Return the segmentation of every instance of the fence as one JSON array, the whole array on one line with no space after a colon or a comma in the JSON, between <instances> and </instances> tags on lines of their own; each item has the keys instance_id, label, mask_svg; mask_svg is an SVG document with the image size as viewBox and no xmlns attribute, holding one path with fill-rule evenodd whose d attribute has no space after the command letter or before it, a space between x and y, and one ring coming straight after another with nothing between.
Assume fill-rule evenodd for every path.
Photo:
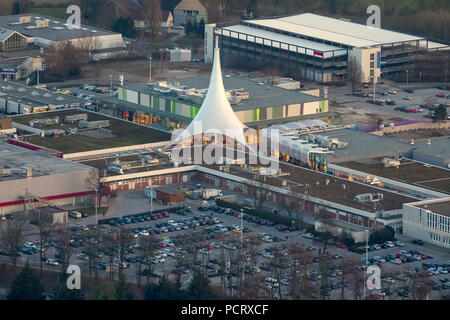
<instances>
[{"instance_id":1,"label":"fence","mask_svg":"<svg viewBox=\"0 0 450 320\"><path fill-rule=\"evenodd\" d=\"M394 127L384 127L382 130L370 132L376 135L382 136L386 134L390 134L415 130L421 130L450 129L450 122L438 123L428 122L424 121L420 122L410 121L400 123L396 123Z\"/></svg>"},{"instance_id":2,"label":"fence","mask_svg":"<svg viewBox=\"0 0 450 320\"><path fill-rule=\"evenodd\" d=\"M80 152L76 153L64 154L63 158L71 160L88 158L110 154L114 154L122 152L147 149L152 149L169 145L172 141L163 141L165 142L160 142L144 144L130 146L120 147L105 149L101 149L92 151Z\"/></svg>"}]
</instances>

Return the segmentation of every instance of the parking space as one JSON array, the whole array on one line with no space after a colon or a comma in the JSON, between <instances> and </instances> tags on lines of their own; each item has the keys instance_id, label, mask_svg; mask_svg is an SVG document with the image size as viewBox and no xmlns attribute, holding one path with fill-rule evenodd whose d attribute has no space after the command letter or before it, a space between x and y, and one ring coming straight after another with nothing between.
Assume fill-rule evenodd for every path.
<instances>
[{"instance_id":1,"label":"parking space","mask_svg":"<svg viewBox=\"0 0 450 320\"><path fill-rule=\"evenodd\" d=\"M92 255L92 242L96 243L95 267L101 277L107 277L121 266L130 281L137 282L139 270L143 278L151 275L151 280L166 274L172 279L179 277L182 285L188 285L194 270L203 270L213 285L223 285L223 275L227 275L230 283L236 286L242 271L245 277L257 277L271 297L288 298L289 288L294 279L292 271L303 272L312 291L319 292L319 288L326 282L328 298L340 299L343 291L346 297L354 297L354 275L349 273L345 274L345 266L349 261L360 271L364 270L365 254L364 246L349 248L341 243L327 242L326 249L321 237L304 231L291 231L282 225L233 210L216 206L214 201L190 200L171 206L164 206L155 202L154 213L149 213L148 199L131 190L127 201L136 201L147 208L143 214L122 209L122 214L115 217L109 216L110 222L96 227L91 218L70 219L69 245L73 251L70 263L79 265L83 272L88 272ZM373 298L394 299L412 299L406 288L411 285L418 274L425 274L430 288L430 299L436 299L449 292L448 273L450 266L450 254L431 247L414 244L407 239L396 242L370 245L368 254L369 264L379 265L382 272L382 290L371 292ZM37 229L33 230L27 238L20 253L19 263L29 262L39 266L39 245ZM45 268L58 270L60 258L58 254L59 237L55 234L43 244ZM119 261L118 255L113 253L114 247L111 242L120 230L126 230L129 240L124 248L123 261ZM143 239L150 239L152 243L151 255L144 259ZM327 268L323 269L322 257L327 257ZM306 257L311 259L306 266L301 265ZM181 208L172 212L175 206ZM9 258L3 255L1 259Z\"/></svg>"}]
</instances>

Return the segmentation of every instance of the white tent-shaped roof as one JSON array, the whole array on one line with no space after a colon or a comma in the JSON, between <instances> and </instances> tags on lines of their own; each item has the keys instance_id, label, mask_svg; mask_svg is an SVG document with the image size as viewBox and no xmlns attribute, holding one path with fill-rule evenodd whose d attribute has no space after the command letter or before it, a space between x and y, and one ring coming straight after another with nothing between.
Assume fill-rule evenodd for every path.
<instances>
[{"instance_id":1,"label":"white tent-shaped roof","mask_svg":"<svg viewBox=\"0 0 450 320\"><path fill-rule=\"evenodd\" d=\"M244 134L245 125L237 118L226 96L226 92L223 83L220 60L220 49L215 47L213 67L208 92L198 113L194 119L184 131L173 140L173 143L177 143L199 134L206 133L219 132L223 137L227 136L244 145L247 145Z\"/></svg>"}]
</instances>

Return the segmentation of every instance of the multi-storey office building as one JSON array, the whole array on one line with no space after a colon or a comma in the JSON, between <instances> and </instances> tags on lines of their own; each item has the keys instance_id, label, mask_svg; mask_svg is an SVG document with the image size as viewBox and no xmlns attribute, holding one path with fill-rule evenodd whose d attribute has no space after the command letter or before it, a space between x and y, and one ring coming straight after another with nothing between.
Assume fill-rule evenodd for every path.
<instances>
[{"instance_id":1,"label":"multi-storey office building","mask_svg":"<svg viewBox=\"0 0 450 320\"><path fill-rule=\"evenodd\" d=\"M369 83L381 76L387 76L402 72L415 70L415 63L429 53L444 52L450 53L449 45L429 41L425 38L387 30L368 27L364 25L347 21L322 16L308 13L273 19L260 19L246 20L237 25L219 26L212 24L207 25L205 29L205 62L211 62L215 39L214 34L219 37L219 45L222 49L222 55L225 62L234 59L247 59L256 63L261 67L274 66L280 66L301 78L321 82L327 82L339 79L346 78L349 59L355 57L360 69L362 82Z\"/></svg>"}]
</instances>

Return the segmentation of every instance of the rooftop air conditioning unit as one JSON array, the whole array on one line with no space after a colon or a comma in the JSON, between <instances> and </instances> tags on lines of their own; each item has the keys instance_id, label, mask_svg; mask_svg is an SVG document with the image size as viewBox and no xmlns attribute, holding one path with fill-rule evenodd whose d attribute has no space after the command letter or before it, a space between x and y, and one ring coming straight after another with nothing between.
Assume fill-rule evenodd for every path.
<instances>
[{"instance_id":1,"label":"rooftop air conditioning unit","mask_svg":"<svg viewBox=\"0 0 450 320\"><path fill-rule=\"evenodd\" d=\"M20 24L30 23L31 21L31 16L24 16L19 18L21 19L19 20Z\"/></svg>"}]
</instances>

